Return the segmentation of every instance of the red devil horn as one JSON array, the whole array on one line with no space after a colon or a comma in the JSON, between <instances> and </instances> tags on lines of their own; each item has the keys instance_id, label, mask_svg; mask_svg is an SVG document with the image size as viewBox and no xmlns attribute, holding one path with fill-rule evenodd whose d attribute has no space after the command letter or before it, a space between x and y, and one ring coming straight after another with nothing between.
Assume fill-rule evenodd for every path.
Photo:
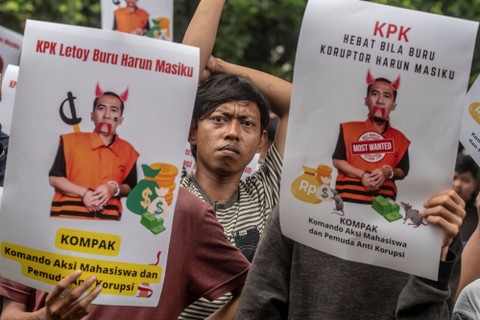
<instances>
[{"instance_id":1,"label":"red devil horn","mask_svg":"<svg viewBox=\"0 0 480 320\"><path fill-rule=\"evenodd\" d=\"M398 91L400 84L400 75L399 75L396 80L392 83L392 86L395 91Z\"/></svg>"},{"instance_id":2,"label":"red devil horn","mask_svg":"<svg viewBox=\"0 0 480 320\"><path fill-rule=\"evenodd\" d=\"M120 95L120 99L124 102L126 102L128 98L128 86L127 89Z\"/></svg>"},{"instance_id":3,"label":"red devil horn","mask_svg":"<svg viewBox=\"0 0 480 320\"><path fill-rule=\"evenodd\" d=\"M370 85L374 83L375 82L375 78L371 75L370 70L369 68L368 70L366 80L367 85Z\"/></svg>"},{"instance_id":4,"label":"red devil horn","mask_svg":"<svg viewBox=\"0 0 480 320\"><path fill-rule=\"evenodd\" d=\"M103 96L104 92L101 88L98 82L97 83L95 93L95 95L97 98Z\"/></svg>"}]
</instances>

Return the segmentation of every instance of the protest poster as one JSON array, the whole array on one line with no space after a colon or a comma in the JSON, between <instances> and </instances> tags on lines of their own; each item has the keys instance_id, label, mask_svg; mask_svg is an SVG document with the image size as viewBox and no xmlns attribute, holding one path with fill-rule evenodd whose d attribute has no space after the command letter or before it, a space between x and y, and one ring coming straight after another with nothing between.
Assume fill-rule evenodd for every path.
<instances>
[{"instance_id":1,"label":"protest poster","mask_svg":"<svg viewBox=\"0 0 480 320\"><path fill-rule=\"evenodd\" d=\"M8 65L2 77L1 89L2 93L2 100L0 106L0 117L1 131L10 136L10 130L11 126L13 109L15 98L16 87L18 75L19 67L15 65Z\"/></svg>"},{"instance_id":2,"label":"protest poster","mask_svg":"<svg viewBox=\"0 0 480 320\"><path fill-rule=\"evenodd\" d=\"M282 232L296 241L340 258L385 267L431 279L437 279L442 234L440 229L429 225L419 215L426 200L436 193L451 187L462 107L466 91L478 23L355 0L311 0L308 4L302 25L295 65L291 108L282 179L280 211Z\"/></svg>"},{"instance_id":3,"label":"protest poster","mask_svg":"<svg viewBox=\"0 0 480 320\"><path fill-rule=\"evenodd\" d=\"M7 28L0 26L0 73L4 73L4 72L8 64L18 65L20 57L22 46L23 37L22 35Z\"/></svg>"},{"instance_id":4,"label":"protest poster","mask_svg":"<svg viewBox=\"0 0 480 320\"><path fill-rule=\"evenodd\" d=\"M477 78L469 90L466 97L463 111L463 115L460 136L460 141L464 147L477 164L480 164L480 81L478 77Z\"/></svg>"},{"instance_id":5,"label":"protest poster","mask_svg":"<svg viewBox=\"0 0 480 320\"><path fill-rule=\"evenodd\" d=\"M102 29L109 30L115 30L123 32L146 36L153 38L172 41L173 39L173 0L101 0L101 9Z\"/></svg>"},{"instance_id":6,"label":"protest poster","mask_svg":"<svg viewBox=\"0 0 480 320\"><path fill-rule=\"evenodd\" d=\"M102 286L102 294L94 301L99 304L157 306L163 284L185 143L188 133L198 77L198 48L116 32L33 21L27 21L13 117L6 179L0 214L1 276L47 292L64 276L78 269L84 271L75 286L92 274L97 276L97 284ZM102 209L87 203L100 186L116 191ZM64 187L65 179L80 186L82 193ZM135 170L138 177L130 184Z\"/></svg>"}]
</instances>

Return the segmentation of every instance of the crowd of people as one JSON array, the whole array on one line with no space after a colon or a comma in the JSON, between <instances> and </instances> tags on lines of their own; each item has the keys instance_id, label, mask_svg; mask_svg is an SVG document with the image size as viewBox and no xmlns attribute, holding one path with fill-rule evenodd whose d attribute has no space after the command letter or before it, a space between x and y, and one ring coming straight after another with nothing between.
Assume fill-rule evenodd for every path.
<instances>
[{"instance_id":1,"label":"crowd of people","mask_svg":"<svg viewBox=\"0 0 480 320\"><path fill-rule=\"evenodd\" d=\"M200 78L188 140L197 165L195 174L183 173L177 202L170 246L185 250L169 250L165 281L159 303L156 307L109 306L92 304L101 291L101 286L94 287L96 277L92 276L72 290L66 288L81 276L81 271L75 271L61 280L49 294L0 277L0 295L4 297L1 319L109 319L346 319L452 319L471 319L478 319L480 315L471 304L479 300L480 257L476 252L480 246L480 232L478 228L478 168L471 158L459 152L452 189L434 194L425 203L422 218L443 231L438 280L434 281L392 270L341 259L308 247L281 234L278 200L292 88L291 83L260 71L230 63L211 55L225 0L201 0L186 32L182 43L200 48ZM348 163L348 154L343 150L351 125L343 124L334 157L339 172L346 172L343 181L357 180L360 191L382 191L385 183L392 185L408 173L408 139L389 126L389 114L395 107L396 88L388 79L371 79L365 100L369 113L366 121L354 125L369 125L382 135L387 131L404 141L404 153L377 169L359 169ZM106 182L100 191L78 179L70 194L86 210L78 209L73 214L101 214L103 204L128 192L133 186L126 181L138 155L130 145L129 169L121 179ZM92 115L96 129L84 139L94 139L107 148L121 141L114 130L121 122L124 99L115 94L100 92L95 101ZM72 186L64 163L71 155L70 137L63 137L51 175L52 184L59 193ZM266 149L260 168L245 180L241 179L242 173L255 154ZM274 135L266 135L270 120L275 123ZM66 212L57 213L52 206L52 214L61 215ZM119 219L121 210L112 214Z\"/></svg>"}]
</instances>

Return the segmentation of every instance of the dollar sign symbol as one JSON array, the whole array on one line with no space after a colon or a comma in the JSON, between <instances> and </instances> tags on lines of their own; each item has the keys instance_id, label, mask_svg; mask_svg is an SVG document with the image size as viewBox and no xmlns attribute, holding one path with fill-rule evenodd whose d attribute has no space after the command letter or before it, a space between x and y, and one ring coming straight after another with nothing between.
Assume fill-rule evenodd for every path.
<instances>
[{"instance_id":1,"label":"dollar sign symbol","mask_svg":"<svg viewBox=\"0 0 480 320\"><path fill-rule=\"evenodd\" d=\"M160 214L163 213L164 209L163 211L162 205L163 207L163 203L162 201L158 201L156 205L157 209L155 211L156 214Z\"/></svg>"},{"instance_id":2,"label":"dollar sign symbol","mask_svg":"<svg viewBox=\"0 0 480 320\"><path fill-rule=\"evenodd\" d=\"M143 201L140 202L140 205L145 209L151 204L151 200L150 200L149 196L152 195L152 191L148 188L146 188L142 191L142 195Z\"/></svg>"}]
</instances>

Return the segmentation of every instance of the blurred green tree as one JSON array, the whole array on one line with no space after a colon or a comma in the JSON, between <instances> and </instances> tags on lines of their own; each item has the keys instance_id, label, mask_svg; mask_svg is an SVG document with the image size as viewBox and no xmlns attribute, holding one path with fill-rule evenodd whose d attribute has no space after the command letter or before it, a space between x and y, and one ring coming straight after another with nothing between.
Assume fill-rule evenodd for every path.
<instances>
[{"instance_id":1,"label":"blurred green tree","mask_svg":"<svg viewBox=\"0 0 480 320\"><path fill-rule=\"evenodd\" d=\"M17 32L22 33L24 28L26 19L31 19L61 23L65 24L80 25L92 27L100 27L100 2L96 0L2 0L0 7L0 24Z\"/></svg>"}]
</instances>

